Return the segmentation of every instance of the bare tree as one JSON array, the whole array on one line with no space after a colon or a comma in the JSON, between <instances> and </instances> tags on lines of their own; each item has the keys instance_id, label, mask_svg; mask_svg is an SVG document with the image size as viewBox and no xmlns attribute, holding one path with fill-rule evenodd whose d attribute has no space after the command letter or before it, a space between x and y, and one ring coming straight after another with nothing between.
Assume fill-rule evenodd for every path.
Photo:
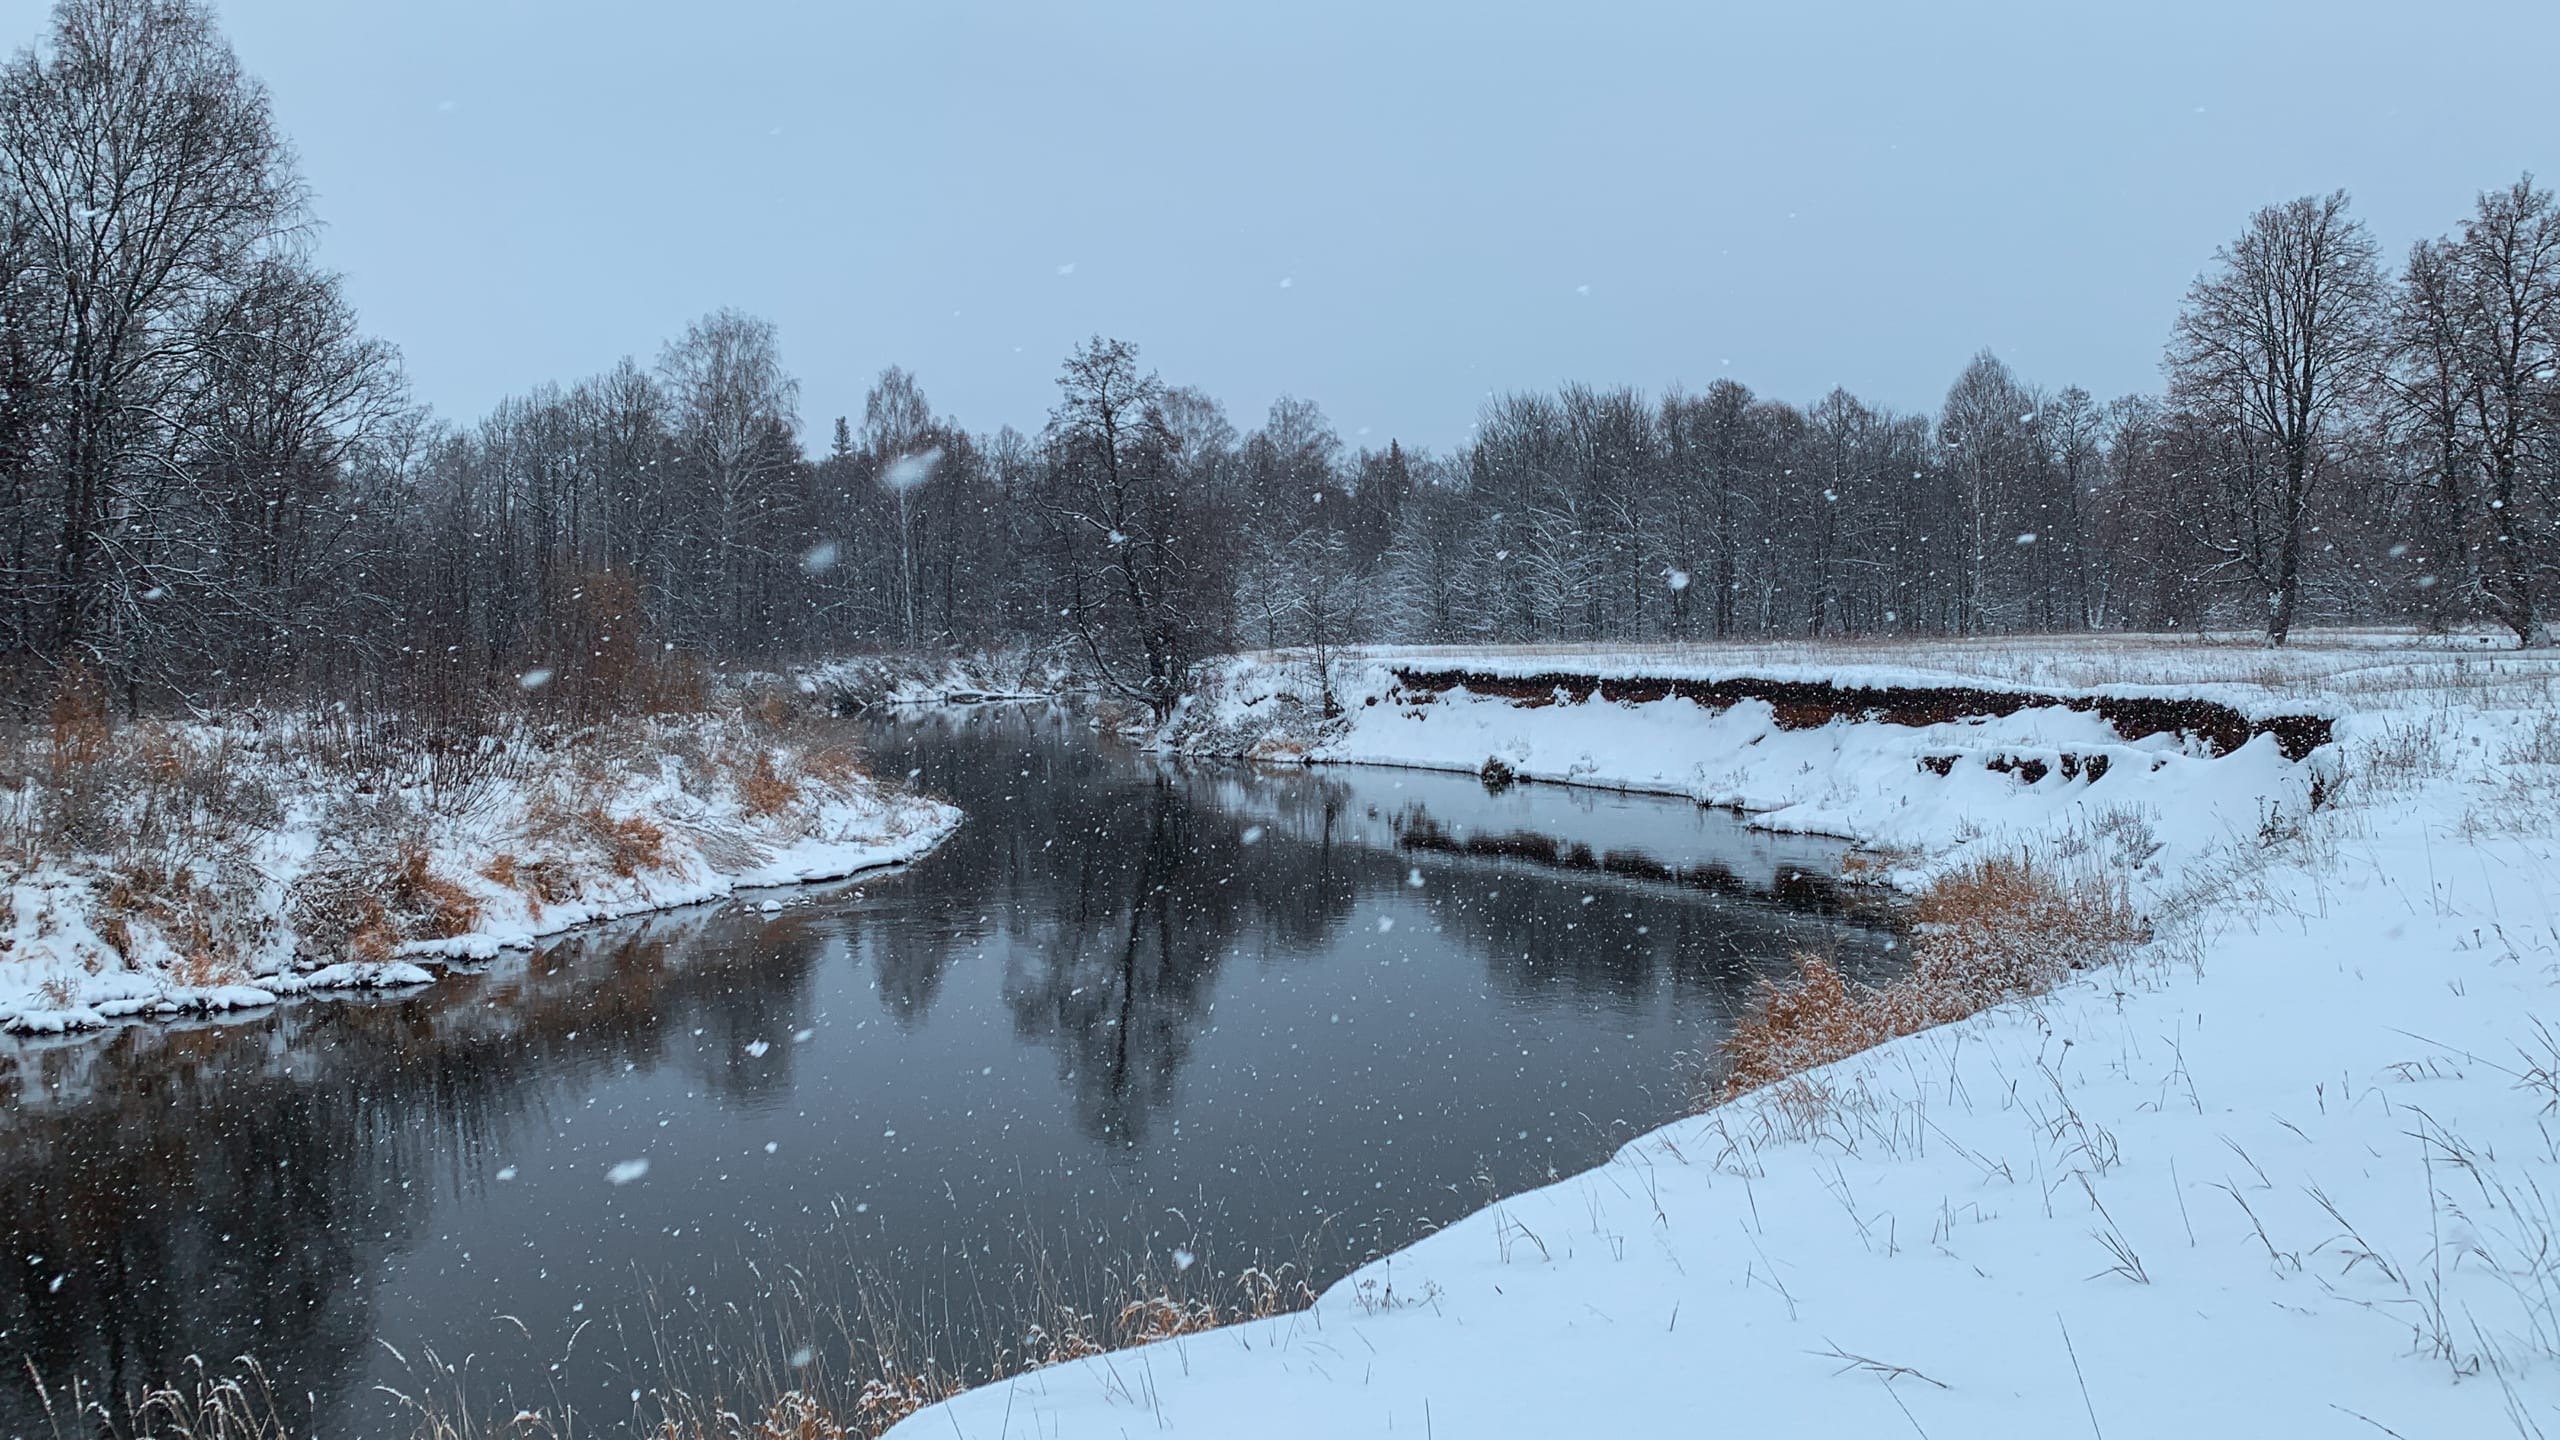
<instances>
[{"instance_id":1,"label":"bare tree","mask_svg":"<svg viewBox=\"0 0 2560 1440\"><path fill-rule=\"evenodd\" d=\"M702 487L703 538L711 564L709 610L701 619L704 640L729 644L753 644L771 615L754 613L752 584L778 564L791 564L770 543L799 453L793 438L799 387L781 365L776 332L770 322L724 309L694 322L664 353L659 366L671 402L678 459Z\"/></svg>"},{"instance_id":2,"label":"bare tree","mask_svg":"<svg viewBox=\"0 0 2560 1440\"><path fill-rule=\"evenodd\" d=\"M2489 590L2492 608L2525 647L2547 646L2553 638L2536 596L2543 564L2538 541L2551 516L2531 485L2537 468L2546 479L2559 459L2552 451L2560 424L2560 266L2560 206L2527 175L2505 190L2483 193L2454 248L2455 294L2469 379L2467 396L2474 448L2489 512L2485 519L2496 576Z\"/></svg>"},{"instance_id":3,"label":"bare tree","mask_svg":"<svg viewBox=\"0 0 2560 1440\"><path fill-rule=\"evenodd\" d=\"M942 457L940 447L930 443L934 424L931 408L911 373L894 365L884 370L866 397L862 442L883 487L892 495L895 505L898 572L894 589L900 614L902 642L911 647L918 641L917 594L919 587L912 515L914 493L929 479Z\"/></svg>"},{"instance_id":4,"label":"bare tree","mask_svg":"<svg viewBox=\"0 0 2560 1440\"><path fill-rule=\"evenodd\" d=\"M1155 375L1138 370L1136 346L1097 337L1069 357L1059 379L1061 396L1046 429L1050 452L1043 505L1051 519L1069 621L1089 657L1112 688L1165 714L1184 691L1189 663L1203 651L1203 618L1215 530L1191 468L1180 463L1181 443L1165 416L1166 388Z\"/></svg>"},{"instance_id":5,"label":"bare tree","mask_svg":"<svg viewBox=\"0 0 2560 1440\"><path fill-rule=\"evenodd\" d=\"M252 276L256 260L290 241L301 221L302 192L260 86L246 76L203 5L187 0L65 0L56 9L47 51L23 50L0 73L0 183L9 193L10 224L29 270L44 276L58 433L49 458L59 490L49 647L123 672L127 659L115 633L119 610L151 587L146 569L154 490L174 478L167 418L190 377L201 322Z\"/></svg>"},{"instance_id":6,"label":"bare tree","mask_svg":"<svg viewBox=\"0 0 2560 1440\"><path fill-rule=\"evenodd\" d=\"M2382 347L2385 289L2371 238L2347 212L2348 198L2343 191L2262 208L2239 238L2217 251L2212 269L2192 284L2166 361L2173 400L2214 424L2239 432L2220 476L2251 523L2217 540L2229 560L2245 568L2265 592L2267 637L2282 645L2293 627L2301 591L2306 518L2341 430L2361 417L2374 391Z\"/></svg>"},{"instance_id":7,"label":"bare tree","mask_svg":"<svg viewBox=\"0 0 2560 1440\"><path fill-rule=\"evenodd\" d=\"M161 523L151 527L155 548L142 558L142 576L163 598L136 606L127 629L138 637L175 628L178 636L142 646L170 679L206 660L225 658L245 678L274 680L315 632L331 625L360 636L378 625L384 602L361 559L358 529L365 522L346 481L356 454L407 413L405 392L390 348L363 334L334 277L313 271L287 256L257 264L240 287L197 322L195 382L178 412L168 472L174 483L158 488Z\"/></svg>"},{"instance_id":8,"label":"bare tree","mask_svg":"<svg viewBox=\"0 0 2560 1440\"><path fill-rule=\"evenodd\" d=\"M2439 630L2449 627L2475 586L2469 477L2473 468L2471 434L2475 383L2459 255L2448 241L2423 241L2413 246L2394 300L2391 334L2391 421L2409 448L2419 495L2413 514L2419 532L2413 547L2429 622Z\"/></svg>"}]
</instances>

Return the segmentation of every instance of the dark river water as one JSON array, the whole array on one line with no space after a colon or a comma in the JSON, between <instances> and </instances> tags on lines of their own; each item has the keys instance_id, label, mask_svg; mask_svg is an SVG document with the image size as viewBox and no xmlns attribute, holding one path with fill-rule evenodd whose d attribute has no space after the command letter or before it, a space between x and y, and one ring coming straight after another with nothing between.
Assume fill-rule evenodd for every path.
<instances>
[{"instance_id":1,"label":"dark river water","mask_svg":"<svg viewBox=\"0 0 2560 1440\"><path fill-rule=\"evenodd\" d=\"M736 1387L740 1368L841 1376L890 1359L975 1369L1016 1355L1042 1318L1162 1288L1232 1306L1248 1269L1315 1286L1499 1197L1584 1168L1686 1107L1697 1067L1761 976L1806 947L1880 965L1887 938L1836 913L1830 842L1772 838L1682 802L1530 786L1492 795L1472 778L1387 770L1280 771L1171 764L1106 742L1063 708L911 712L863 727L880 764L960 803L967 825L910 870L605 926L400 997L300 1002L228 1022L0 1046L0 1434L55 1434L29 1375L107 1395L254 1355L287 1409L327 1435L400 1431L399 1394L465 1397L483 1415L534 1405L610 1429L656 1386Z\"/></svg>"}]
</instances>

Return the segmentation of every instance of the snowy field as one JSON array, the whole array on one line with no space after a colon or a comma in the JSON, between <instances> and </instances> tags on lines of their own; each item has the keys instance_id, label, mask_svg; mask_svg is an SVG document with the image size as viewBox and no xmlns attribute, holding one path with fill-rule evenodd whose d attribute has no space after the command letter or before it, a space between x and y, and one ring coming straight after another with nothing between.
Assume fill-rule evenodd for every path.
<instances>
[{"instance_id":1,"label":"snowy field","mask_svg":"<svg viewBox=\"0 0 2560 1440\"><path fill-rule=\"evenodd\" d=\"M1958 855L2004 848L2106 873L2130 889L2153 934L2136 955L2037 998L1902 1040L1643 1136L1603 1167L1501 1203L1344 1279L1308 1311L1069 1363L965 1394L900 1426L900 1437L1661 1435L1724 1428L1755 1434L1990 1436L2245 1434L2540 1437L2560 1430L2560 1053L2554 851L2560 847L2560 662L2454 641L2343 633L2277 653L2244 644L2116 639L1903 646L1350 653L1330 668L1340 719L1320 726L1314 663L1298 655L1231 661L1169 734L1184 749L1472 770L1497 757L1521 777L1670 791L1758 810L1765 825L1842 834L1878 847L1884 875L1915 886ZM2296 761L2265 734L2223 754L2191 737L2122 735L2084 710L2040 706L1977 724L1780 723L1768 706L1438 695L1419 705L1395 672L1769 677L2205 697L2243 714L2334 717L2334 743Z\"/></svg>"},{"instance_id":2,"label":"snowy field","mask_svg":"<svg viewBox=\"0 0 2560 1440\"><path fill-rule=\"evenodd\" d=\"M918 857L961 821L952 806L873 779L852 754L818 736L760 722L740 711L624 720L559 737L524 728L486 740L463 761L390 747L376 756L299 718L246 715L216 723L129 725L71 748L58 737L0 797L0 1030L57 1034L138 1017L262 1007L288 994L427 983L430 964L480 959L595 920L697 903L748 888L836 878Z\"/></svg>"}]
</instances>

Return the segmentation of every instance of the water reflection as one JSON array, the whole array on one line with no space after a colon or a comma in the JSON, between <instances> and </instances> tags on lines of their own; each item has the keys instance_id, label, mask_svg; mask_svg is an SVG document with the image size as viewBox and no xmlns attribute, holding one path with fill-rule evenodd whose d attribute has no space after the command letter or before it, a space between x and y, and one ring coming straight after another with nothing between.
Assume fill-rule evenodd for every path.
<instances>
[{"instance_id":1,"label":"water reflection","mask_svg":"<svg viewBox=\"0 0 2560 1440\"><path fill-rule=\"evenodd\" d=\"M665 1353L632 1315L759 1301L776 1257L862 1267L954 1323L943 1359L970 1364L1020 1329L1021 1276L1097 1238L1261 1258L1321 1231L1334 1270L1607 1149L1679 1107L1678 1056L1703 1048L1763 971L1809 943L1872 958L1878 941L1813 908L1752 898L1830 872L1828 847L1756 836L1684 805L1529 788L1492 798L1462 776L1180 768L1101 742L1064 710L913 713L871 731L880 762L960 801L971 821L926 864L896 876L794 897L779 913L719 906L607 928L406 997L293 1005L231 1023L0 1047L0 1227L13 1241L0 1294L0 1431L45 1431L21 1368L118 1392L175 1373L187 1357L253 1354L336 1429L380 1427L379 1383L403 1384L423 1347L474 1358L476 1385L622 1415ZM1533 834L1729 877L1723 893L1464 841ZM493 1344L503 1314L525 1343Z\"/></svg>"}]
</instances>

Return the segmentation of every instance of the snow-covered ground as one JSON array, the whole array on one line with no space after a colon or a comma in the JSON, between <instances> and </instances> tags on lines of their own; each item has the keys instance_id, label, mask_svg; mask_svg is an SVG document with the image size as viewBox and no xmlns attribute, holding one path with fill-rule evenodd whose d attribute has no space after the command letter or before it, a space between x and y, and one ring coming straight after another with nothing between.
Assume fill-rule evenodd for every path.
<instances>
[{"instance_id":1,"label":"snow-covered ground","mask_svg":"<svg viewBox=\"0 0 2560 1440\"><path fill-rule=\"evenodd\" d=\"M1087 688L1070 656L1063 650L1052 648L942 655L896 653L844 656L795 667L787 677L800 691L851 707L875 704L914 705L1048 698Z\"/></svg>"},{"instance_id":2,"label":"snow-covered ground","mask_svg":"<svg viewBox=\"0 0 2560 1440\"><path fill-rule=\"evenodd\" d=\"M758 723L742 712L632 719L568 736L495 738L465 764L400 754L373 770L296 720L261 715L208 724L127 727L84 758L0 791L0 817L14 841L0 867L0 1029L44 1034L99 1026L128 1017L260 1007L290 993L421 984L433 977L423 964L482 958L591 921L697 903L747 888L835 878L916 858L961 821L953 806L875 779L824 735Z\"/></svg>"},{"instance_id":3,"label":"snow-covered ground","mask_svg":"<svg viewBox=\"0 0 2560 1440\"><path fill-rule=\"evenodd\" d=\"M1311 662L1292 656L1244 656L1218 663L1169 728L1167 743L1189 753L1482 772L1493 766L1519 779L1675 794L1748 812L1755 827L1853 838L1869 848L1884 877L1909 885L1970 856L2076 830L2083 844L2122 840L2163 866L2265 825L2276 811L2302 813L2336 768L2334 755L2290 759L2272 731L2226 746L2200 734L2128 731L2079 701L2198 703L2244 727L2304 716L2325 728L2335 702L2232 678L2226 651L2179 684L2117 680L2055 685L2020 677L2043 669L2027 649L1986 650L1998 665L1953 669L1945 646L1903 660L1737 647L1675 654L1374 650L1337 657L1330 668L1338 718L1323 721ZM1828 722L1751 697L1717 710L1675 695L1627 704L1604 698L1609 683L1640 679L1811 688L1847 708L1952 690L2019 704L2008 715L1973 713L1931 725ZM1535 684L1533 695L1482 693L1444 683L1453 672Z\"/></svg>"},{"instance_id":4,"label":"snow-covered ground","mask_svg":"<svg viewBox=\"0 0 2560 1440\"><path fill-rule=\"evenodd\" d=\"M1340 661L1332 680L1343 718L1319 727L1306 666L1283 656L1234 661L1170 733L1185 747L1473 770L1495 755L1521 775L1674 791L1762 810L1764 824L1836 832L1889 848L1891 874L1915 884L1956 855L1998 845L2112 872L2153 923L2147 947L2040 998L1910 1037L1648 1134L1600 1169L1500 1203L1342 1281L1308 1311L1057 1366L964 1394L894 1432L919 1437L1773 1434L2538 1436L2560 1432L2560 1110L2559 959L2560 661L2384 635L2343 635L2282 651L2184 641L2011 642L1826 652L1798 647L1611 654L1369 652ZM2253 716L2334 716L2334 745L2294 761L2267 735L2222 754L2193 738L2125 735L2081 711L2038 707L1974 725L1782 724L1751 701L1713 715L1686 700L1490 699L1453 691L1398 709L1396 669L1541 674L1783 676L1898 686L2171 687ZM2113 757L2098 779L2061 774L2063 753ZM2045 758L2040 778L1986 760Z\"/></svg>"}]
</instances>

